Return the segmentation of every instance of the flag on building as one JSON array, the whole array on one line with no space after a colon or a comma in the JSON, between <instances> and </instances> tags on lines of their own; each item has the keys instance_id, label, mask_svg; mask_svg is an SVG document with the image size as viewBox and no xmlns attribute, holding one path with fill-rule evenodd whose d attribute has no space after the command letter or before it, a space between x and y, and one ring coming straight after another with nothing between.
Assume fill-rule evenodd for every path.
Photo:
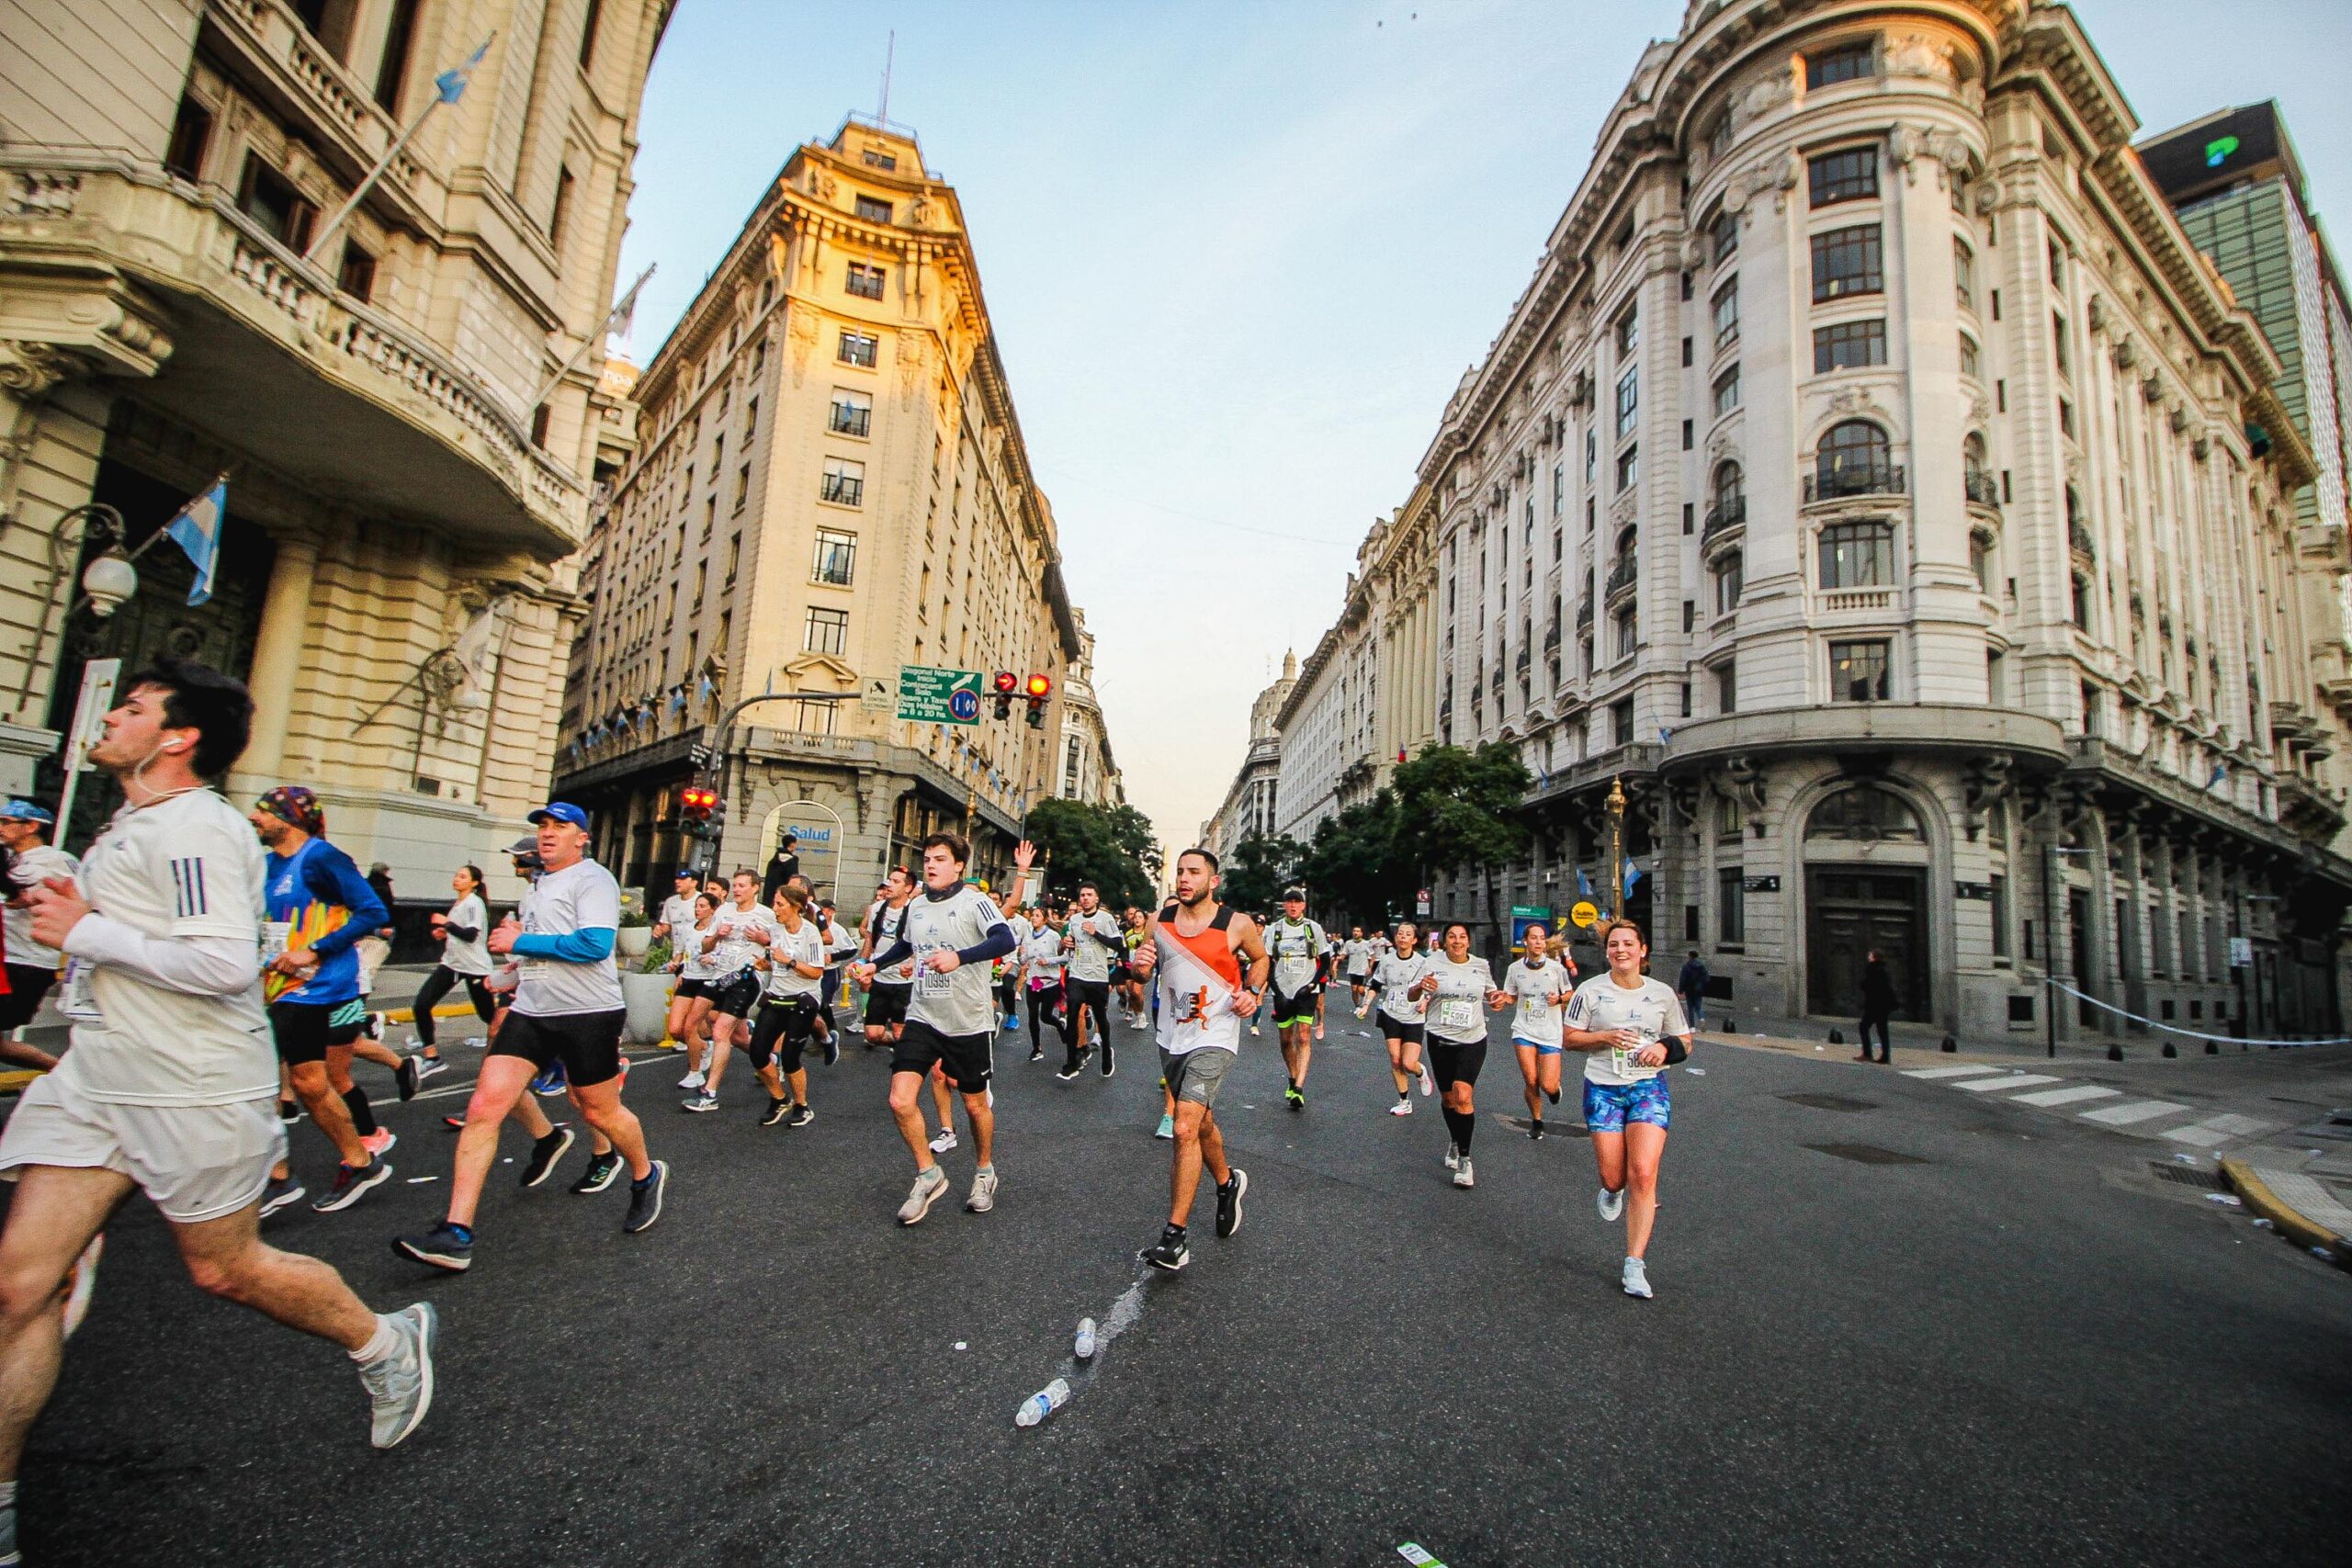
<instances>
[{"instance_id":1,"label":"flag on building","mask_svg":"<svg viewBox=\"0 0 2352 1568\"><path fill-rule=\"evenodd\" d=\"M206 604L211 596L225 515L226 475L222 475L208 490L191 500L165 526L165 532L187 555L197 572L186 604L192 607Z\"/></svg>"},{"instance_id":2,"label":"flag on building","mask_svg":"<svg viewBox=\"0 0 2352 1568\"><path fill-rule=\"evenodd\" d=\"M435 78L435 85L439 103L452 105L458 102L469 82L470 74L485 57L491 40L487 39L464 62L437 74Z\"/></svg>"}]
</instances>

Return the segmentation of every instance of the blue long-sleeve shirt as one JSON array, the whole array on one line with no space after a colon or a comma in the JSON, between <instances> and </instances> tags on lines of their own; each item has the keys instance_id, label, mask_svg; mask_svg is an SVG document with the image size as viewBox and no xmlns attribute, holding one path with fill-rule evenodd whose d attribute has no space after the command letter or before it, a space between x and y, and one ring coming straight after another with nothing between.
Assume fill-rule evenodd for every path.
<instances>
[{"instance_id":1,"label":"blue long-sleeve shirt","mask_svg":"<svg viewBox=\"0 0 2352 1568\"><path fill-rule=\"evenodd\" d=\"M616 947L616 931L614 928L592 928L563 933L524 933L514 937L513 953L525 956L551 958L576 963L597 962L610 957Z\"/></svg>"},{"instance_id":2,"label":"blue long-sleeve shirt","mask_svg":"<svg viewBox=\"0 0 2352 1568\"><path fill-rule=\"evenodd\" d=\"M317 969L299 985L276 976L266 992L268 998L323 1005L349 1001L360 996L358 962L353 944L390 923L390 912L347 853L324 840L310 839L289 857L271 852L266 859L265 891L267 920L285 926L288 949L307 949L318 957Z\"/></svg>"}]
</instances>

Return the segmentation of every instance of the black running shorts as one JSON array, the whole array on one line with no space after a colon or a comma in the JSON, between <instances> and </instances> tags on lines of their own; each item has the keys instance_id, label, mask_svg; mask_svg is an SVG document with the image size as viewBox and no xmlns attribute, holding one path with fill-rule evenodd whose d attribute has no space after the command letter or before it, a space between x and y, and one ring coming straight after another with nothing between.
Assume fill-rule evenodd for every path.
<instances>
[{"instance_id":1,"label":"black running shorts","mask_svg":"<svg viewBox=\"0 0 2352 1568\"><path fill-rule=\"evenodd\" d=\"M542 1072L556 1061L562 1061L571 1089L593 1088L620 1076L620 1039L627 1010L616 1009L604 1011L547 1016L527 1015L509 1010L490 1055L524 1058Z\"/></svg>"},{"instance_id":2,"label":"black running shorts","mask_svg":"<svg viewBox=\"0 0 2352 1568\"><path fill-rule=\"evenodd\" d=\"M758 972L747 970L734 976L707 983L705 994L712 1000L713 1012L739 1019L749 1017L762 992L763 981Z\"/></svg>"},{"instance_id":3,"label":"black running shorts","mask_svg":"<svg viewBox=\"0 0 2352 1568\"><path fill-rule=\"evenodd\" d=\"M357 1039L366 1010L363 1002L356 1000L324 1004L283 1000L270 1004L267 1010L279 1060L289 1066L322 1061L329 1046L350 1046ZM336 1022L338 1016L347 1017L347 1021Z\"/></svg>"},{"instance_id":4,"label":"black running shorts","mask_svg":"<svg viewBox=\"0 0 2352 1568\"><path fill-rule=\"evenodd\" d=\"M1098 1031L1102 1027L1109 1003L1109 985L1107 981L1091 981L1067 977L1064 982L1065 1005L1074 1024L1078 1009L1082 1005L1090 1009L1092 1021Z\"/></svg>"},{"instance_id":5,"label":"black running shorts","mask_svg":"<svg viewBox=\"0 0 2352 1568\"><path fill-rule=\"evenodd\" d=\"M878 982L868 988L863 1023L868 1028L886 1028L904 1021L912 989L911 984L896 984Z\"/></svg>"},{"instance_id":6,"label":"black running shorts","mask_svg":"<svg viewBox=\"0 0 2352 1568\"><path fill-rule=\"evenodd\" d=\"M1318 988L1311 983L1295 994L1275 990L1272 1010L1272 1021L1278 1028L1314 1022Z\"/></svg>"},{"instance_id":7,"label":"black running shorts","mask_svg":"<svg viewBox=\"0 0 2352 1568\"><path fill-rule=\"evenodd\" d=\"M1428 1063L1430 1075L1442 1092L1458 1081L1475 1086L1487 1055L1487 1043L1484 1040L1469 1043L1457 1043L1432 1037L1428 1043Z\"/></svg>"},{"instance_id":8,"label":"black running shorts","mask_svg":"<svg viewBox=\"0 0 2352 1568\"><path fill-rule=\"evenodd\" d=\"M985 1090L992 1073L993 1030L967 1035L947 1035L924 1021L908 1020L894 1048L891 1072L926 1074L935 1063L941 1065L945 1077L964 1094L978 1095Z\"/></svg>"},{"instance_id":9,"label":"black running shorts","mask_svg":"<svg viewBox=\"0 0 2352 1568\"><path fill-rule=\"evenodd\" d=\"M1377 1012L1376 1017L1384 1038L1408 1043L1421 1043L1425 1036L1425 1023L1421 1021L1405 1021L1385 1012Z\"/></svg>"},{"instance_id":10,"label":"black running shorts","mask_svg":"<svg viewBox=\"0 0 2352 1568\"><path fill-rule=\"evenodd\" d=\"M754 1069L764 1068L773 1059L786 1075L800 1070L805 1049L812 1038L819 1005L817 997L804 995L769 996L761 1002L752 1035L750 1056Z\"/></svg>"},{"instance_id":11,"label":"black running shorts","mask_svg":"<svg viewBox=\"0 0 2352 1568\"><path fill-rule=\"evenodd\" d=\"M0 1031L12 1030L30 1022L57 976L54 968L8 963L5 970L10 992L0 998Z\"/></svg>"}]
</instances>

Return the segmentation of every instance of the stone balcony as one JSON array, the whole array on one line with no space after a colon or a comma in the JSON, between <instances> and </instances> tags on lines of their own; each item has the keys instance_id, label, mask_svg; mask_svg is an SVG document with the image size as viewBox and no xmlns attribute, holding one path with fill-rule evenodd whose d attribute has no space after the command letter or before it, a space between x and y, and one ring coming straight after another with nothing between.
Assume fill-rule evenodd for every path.
<instances>
[{"instance_id":1,"label":"stone balcony","mask_svg":"<svg viewBox=\"0 0 2352 1568\"><path fill-rule=\"evenodd\" d=\"M96 370L149 378L139 395L183 423L354 508L431 523L469 544L553 560L576 549L586 536L587 487L529 440L526 411L514 411L447 352L402 321L336 292L329 277L265 234L220 191L178 180L156 166L100 153L19 146L0 150L0 336Z\"/></svg>"}]
</instances>

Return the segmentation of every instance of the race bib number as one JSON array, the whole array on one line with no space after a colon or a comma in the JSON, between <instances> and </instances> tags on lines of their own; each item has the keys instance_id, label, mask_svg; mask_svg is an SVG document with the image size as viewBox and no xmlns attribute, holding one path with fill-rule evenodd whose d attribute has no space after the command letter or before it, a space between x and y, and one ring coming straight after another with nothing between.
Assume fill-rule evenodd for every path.
<instances>
[{"instance_id":1,"label":"race bib number","mask_svg":"<svg viewBox=\"0 0 2352 1568\"><path fill-rule=\"evenodd\" d=\"M539 958L524 958L518 964L520 978L526 981L545 981L552 978L555 972L554 961Z\"/></svg>"},{"instance_id":2,"label":"race bib number","mask_svg":"<svg viewBox=\"0 0 2352 1568\"><path fill-rule=\"evenodd\" d=\"M1522 1016L1532 1021L1546 1019L1551 1011L1549 998L1542 996L1531 996L1521 998Z\"/></svg>"},{"instance_id":3,"label":"race bib number","mask_svg":"<svg viewBox=\"0 0 2352 1568\"><path fill-rule=\"evenodd\" d=\"M79 957L69 957L63 976L61 1010L68 1018L79 1022L101 1026L105 1025L105 1017L96 999L92 987L96 965Z\"/></svg>"},{"instance_id":4,"label":"race bib number","mask_svg":"<svg viewBox=\"0 0 2352 1568\"><path fill-rule=\"evenodd\" d=\"M1440 1030L1458 1032L1476 1028L1476 1002L1469 998L1446 997L1438 998L1430 1021Z\"/></svg>"},{"instance_id":5,"label":"race bib number","mask_svg":"<svg viewBox=\"0 0 2352 1568\"><path fill-rule=\"evenodd\" d=\"M920 993L926 996L944 997L950 994L953 976L932 969L927 963L931 949L919 956L923 962L918 965L916 985Z\"/></svg>"},{"instance_id":6,"label":"race bib number","mask_svg":"<svg viewBox=\"0 0 2352 1568\"><path fill-rule=\"evenodd\" d=\"M1278 964L1276 971L1278 983L1284 991L1295 992L1304 987L1313 976L1314 969L1312 962L1303 958L1284 956Z\"/></svg>"},{"instance_id":7,"label":"race bib number","mask_svg":"<svg viewBox=\"0 0 2352 1568\"><path fill-rule=\"evenodd\" d=\"M266 921L261 928L260 949L260 962L266 966L288 952L292 932L292 921Z\"/></svg>"}]
</instances>

